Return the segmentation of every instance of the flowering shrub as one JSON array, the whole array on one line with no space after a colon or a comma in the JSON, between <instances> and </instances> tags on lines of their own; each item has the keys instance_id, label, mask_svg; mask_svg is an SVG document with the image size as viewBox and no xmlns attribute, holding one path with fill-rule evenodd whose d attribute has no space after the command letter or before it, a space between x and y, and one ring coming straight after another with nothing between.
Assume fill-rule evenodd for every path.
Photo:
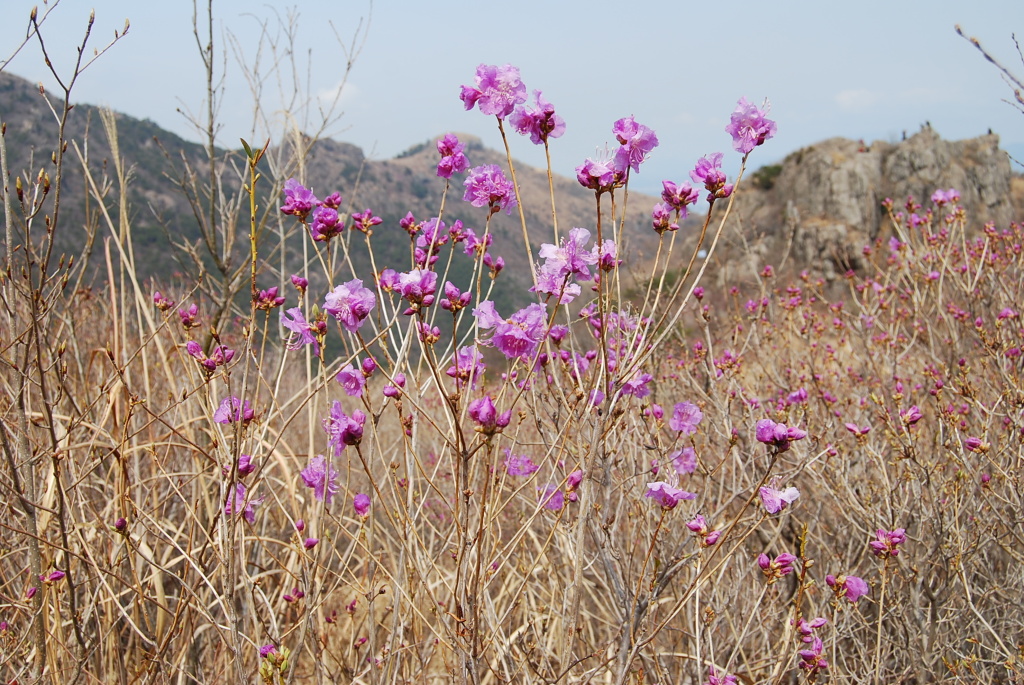
<instances>
[{"instance_id":1,"label":"flowering shrub","mask_svg":"<svg viewBox=\"0 0 1024 685\"><path fill-rule=\"evenodd\" d=\"M871 245L872 269L848 275L846 296L805 272L789 283L769 265L758 283L722 289L706 277L743 176L727 178L719 151L696 161L687 184L667 180L651 219L661 244L652 264L628 264L623 210L631 178L658 147L656 132L628 116L610 124L618 149L578 166L577 182L595 194L593 225L563 229L534 253L525 219L520 216L533 271L529 305L499 313L494 297L509 246L490 230L493 215L522 208L513 166L470 166L455 135L438 140L437 182L480 211L473 227L438 216L389 225L369 211L345 213L341 194L310 179L277 178L280 244L250 225L250 296L226 327L204 300L174 310L198 291L164 288L87 299L52 285L77 273L69 263L35 265L31 199L10 210L24 235L27 281L5 277L4 379L12 399L3 405L4 493L15 514L1 535L3 677L80 672L176 673L188 680L398 682L642 682L778 682L783 679L924 680L944 672L998 680L1024 676L1014 640L1020 626L1006 607L1019 604L1019 458L1024 430L1019 307L1024 228L970 230L956 190L938 190L928 211L890 212L894 243ZM460 96L466 108L494 117L507 152L505 121L534 144L554 144L568 125L538 90L531 108L517 68L481 65ZM763 109L741 99L725 128L743 164L778 128ZM266 153L246 145L246 193L254 207ZM378 264L374 241L409 240L408 260ZM706 218L679 261L680 220L698 209ZM281 254L309 254L293 276L278 266ZM368 245L369 264L347 258L352 239ZM453 282L453 263L472 274L467 283Z\"/></svg>"}]
</instances>

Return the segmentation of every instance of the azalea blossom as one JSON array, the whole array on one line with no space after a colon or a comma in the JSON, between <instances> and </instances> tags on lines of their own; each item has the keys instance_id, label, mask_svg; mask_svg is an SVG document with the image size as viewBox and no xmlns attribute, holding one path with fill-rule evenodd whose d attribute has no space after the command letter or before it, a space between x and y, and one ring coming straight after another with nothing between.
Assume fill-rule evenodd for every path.
<instances>
[{"instance_id":1,"label":"azalea blossom","mask_svg":"<svg viewBox=\"0 0 1024 685\"><path fill-rule=\"evenodd\" d=\"M672 430L677 431L683 435L691 435L696 433L697 427L703 418L703 414L699 408L695 404L688 402L675 403L673 414L669 421L669 426Z\"/></svg>"},{"instance_id":2,"label":"azalea blossom","mask_svg":"<svg viewBox=\"0 0 1024 685\"><path fill-rule=\"evenodd\" d=\"M469 162L464 152L465 146L454 134L447 134L437 142L437 150L441 155L441 159L437 165L437 176L448 179L455 173L460 173L469 168Z\"/></svg>"},{"instance_id":3,"label":"azalea blossom","mask_svg":"<svg viewBox=\"0 0 1024 685\"><path fill-rule=\"evenodd\" d=\"M771 486L762 486L759 491L760 497L767 513L772 514L777 514L798 498L800 494L796 487L790 487L783 490L778 490Z\"/></svg>"},{"instance_id":4,"label":"azalea blossom","mask_svg":"<svg viewBox=\"0 0 1024 685\"><path fill-rule=\"evenodd\" d=\"M733 146L736 151L746 154L769 139L773 137L777 129L776 123L766 117L771 105L766 98L762 110L748 102L745 97L741 97L725 129L733 138Z\"/></svg>"},{"instance_id":5,"label":"azalea blossom","mask_svg":"<svg viewBox=\"0 0 1024 685\"><path fill-rule=\"evenodd\" d=\"M336 481L338 474L337 470L321 455L311 458L307 467L301 471L300 475L306 487L312 488L316 499L330 506L334 495L341 489Z\"/></svg>"},{"instance_id":6,"label":"azalea blossom","mask_svg":"<svg viewBox=\"0 0 1024 685\"><path fill-rule=\"evenodd\" d=\"M497 116L500 120L511 114L516 106L526 101L527 97L526 86L521 82L519 69L509 64L500 67L482 64L477 67L475 78L476 86L462 85L460 96L467 111L478 105L481 113Z\"/></svg>"},{"instance_id":7,"label":"azalea blossom","mask_svg":"<svg viewBox=\"0 0 1024 685\"><path fill-rule=\"evenodd\" d=\"M521 135L529 135L534 144L543 144L550 138L558 138L565 132L565 123L561 116L555 114L553 105L544 99L540 90L534 90L536 108L518 106L509 118L511 124Z\"/></svg>"},{"instance_id":8,"label":"azalea blossom","mask_svg":"<svg viewBox=\"0 0 1024 685\"><path fill-rule=\"evenodd\" d=\"M673 486L666 482L659 481L647 484L647 489L644 496L653 499L665 509L668 510L675 508L681 500L695 500L696 494L685 491Z\"/></svg>"},{"instance_id":9,"label":"azalea blossom","mask_svg":"<svg viewBox=\"0 0 1024 685\"><path fill-rule=\"evenodd\" d=\"M236 513L241 513L246 521L253 524L255 521L255 509L266 499L262 497L249 499L247 503L246 498L247 491L245 485L241 482L236 482L234 493L229 492L226 501L224 509L224 514L229 517Z\"/></svg>"},{"instance_id":10,"label":"azalea blossom","mask_svg":"<svg viewBox=\"0 0 1024 685\"><path fill-rule=\"evenodd\" d=\"M826 583L831 587L838 597L846 596L850 603L856 603L861 597L866 596L869 592L869 585L862 579L855 576L845 575L841 575L837 577L830 574L826 576Z\"/></svg>"},{"instance_id":11,"label":"azalea blossom","mask_svg":"<svg viewBox=\"0 0 1024 685\"><path fill-rule=\"evenodd\" d=\"M291 215L304 219L315 207L319 206L320 202L310 189L304 187L294 178L290 178L285 183L283 189L285 196L285 204L280 207L280 211L287 215Z\"/></svg>"},{"instance_id":12,"label":"azalea blossom","mask_svg":"<svg viewBox=\"0 0 1024 685\"><path fill-rule=\"evenodd\" d=\"M326 295L324 307L325 311L334 316L345 329L352 333L356 332L375 305L375 296L373 292L362 285L362 280L356 279L340 285Z\"/></svg>"},{"instance_id":13,"label":"azalea blossom","mask_svg":"<svg viewBox=\"0 0 1024 685\"><path fill-rule=\"evenodd\" d=\"M360 518L364 519L368 517L371 504L370 496L362 493L357 493L353 499L353 507L356 513Z\"/></svg>"},{"instance_id":14,"label":"azalea blossom","mask_svg":"<svg viewBox=\"0 0 1024 685\"><path fill-rule=\"evenodd\" d=\"M510 448L505 448L504 451L506 457L504 462L507 474L511 476L523 477L531 475L539 470L540 466L536 464L528 457L524 455L517 455L513 454Z\"/></svg>"},{"instance_id":15,"label":"azalea blossom","mask_svg":"<svg viewBox=\"0 0 1024 685\"><path fill-rule=\"evenodd\" d=\"M254 416L254 411L248 399L242 403L237 396L228 396L223 399L217 409L214 413L213 418L216 423L225 424L229 424L240 420L246 423L253 420Z\"/></svg>"},{"instance_id":16,"label":"azalea blossom","mask_svg":"<svg viewBox=\"0 0 1024 685\"><path fill-rule=\"evenodd\" d=\"M470 169L464 182L466 190L463 200L469 202L475 207L489 206L493 211L505 210L510 215L513 208L517 206L517 201L513 185L505 176L501 168L492 164L479 166Z\"/></svg>"}]
</instances>

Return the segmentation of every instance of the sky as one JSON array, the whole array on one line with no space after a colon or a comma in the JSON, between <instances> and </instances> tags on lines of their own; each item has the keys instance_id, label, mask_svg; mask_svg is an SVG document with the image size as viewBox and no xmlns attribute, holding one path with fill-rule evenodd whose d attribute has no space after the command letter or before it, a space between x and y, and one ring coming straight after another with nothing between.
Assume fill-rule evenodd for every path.
<instances>
[{"instance_id":1,"label":"sky","mask_svg":"<svg viewBox=\"0 0 1024 685\"><path fill-rule=\"evenodd\" d=\"M291 5L235 0L213 0L216 80L220 83L218 143L236 147L238 139L280 138L284 123L297 120L307 132L315 127L294 103L329 104L337 93L337 118L325 132L331 137L358 145L373 159L385 159L450 131L479 135L489 147L502 148L495 119L463 108L458 86L471 83L478 64L516 64L529 91L540 89L566 122L566 133L550 145L555 172L570 176L583 159L616 144L610 128L616 119L630 115L656 131L660 144L633 181L637 189L657 193L662 179L684 180L700 155L726 151L726 167L736 171L739 159L724 128L741 95L758 104L768 97L779 133L751 155L751 167L775 163L794 150L834 136L894 142L919 130L926 120L944 139L957 140L996 131L1005 146L1024 156L1024 116L1003 101L1013 95L997 70L953 30L958 23L1020 77L1024 70L1010 34L1024 31L1024 4L1020 0L841 2L804 1L696 3L685 0L519 0L510 4L464 0L298 0ZM88 67L74 88L73 101L102 105L155 123L190 140L200 140L187 115L204 111L205 76L193 29L193 4L185 0L60 0L41 27L51 59L61 74L69 74L92 7L96 18L86 53L105 46L130 19L128 33ZM29 13L38 0L4 0L4 21L0 23L0 65L26 35ZM2 69L54 88L37 42L31 42ZM544 166L543 149L512 133L513 155L531 165ZM253 134L254 82L259 84L258 100L272 123ZM199 0L201 32L206 35L206 0Z\"/></svg>"}]
</instances>

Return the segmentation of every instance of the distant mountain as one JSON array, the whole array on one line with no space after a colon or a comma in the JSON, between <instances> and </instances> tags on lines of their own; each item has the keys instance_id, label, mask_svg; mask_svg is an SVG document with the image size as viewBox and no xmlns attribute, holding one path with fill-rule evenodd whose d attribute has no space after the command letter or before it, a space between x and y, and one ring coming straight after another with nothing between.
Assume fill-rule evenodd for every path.
<instances>
[{"instance_id":1,"label":"distant mountain","mask_svg":"<svg viewBox=\"0 0 1024 685\"><path fill-rule=\"evenodd\" d=\"M163 282L181 270L187 278L195 278L195 262L176 246L194 246L196 254L203 252L198 220L183 191L193 179L185 172L186 163L196 170L196 188L208 186L208 162L203 146L186 141L150 122L117 113L119 152L131 170L128 199L131 231L140 272ZM370 208L384 220L371 237L378 268L409 269L409 242L398 221L410 211L421 221L438 214L445 182L436 176L437 153L433 141L427 141L390 160L368 160L358 146L324 138L312 144L300 178L321 198L337 190L343 195L345 212ZM53 171L49 160L56 144L56 123L37 87L12 74L0 73L0 120L8 123L7 139L10 172L35 176L41 166ZM507 267L499 282L502 300L523 301L531 284L518 212L500 213L492 217L493 253L504 257ZM95 203L87 200L78 158L69 154L59 232L62 249L75 252L85 240L87 224L95 225ZM541 243L553 240L552 218L546 171L515 163L534 257ZM89 166L98 179L112 174L111 150L96 107L76 104L71 113L67 136L89 152ZM559 228L563 234L574 225L595 230L594 195L572 179L554 178ZM649 224L650 209L658 199L631 192L623 234L623 250L642 259L653 254L657 239ZM487 212L462 201L464 186L454 178L445 203L444 220L450 225L456 219L479 231ZM487 148L475 137L461 136L472 165L495 164L507 169L505 154ZM359 235L349 242L361 277L372 278ZM234 250L241 256L247 255L247 211L240 211ZM298 270L303 252L302 240L290 239L284 271ZM226 173L220 179L226 196L241 187L239 178ZM217 150L217 157L244 167L242 151ZM281 197L261 197L260 206L271 209L282 202ZM108 195L107 207L116 215L117 184ZM262 167L263 174L280 185L285 179ZM265 280L269 286L276 280L272 273ZM99 238L108 230L100 225Z\"/></svg>"}]
</instances>

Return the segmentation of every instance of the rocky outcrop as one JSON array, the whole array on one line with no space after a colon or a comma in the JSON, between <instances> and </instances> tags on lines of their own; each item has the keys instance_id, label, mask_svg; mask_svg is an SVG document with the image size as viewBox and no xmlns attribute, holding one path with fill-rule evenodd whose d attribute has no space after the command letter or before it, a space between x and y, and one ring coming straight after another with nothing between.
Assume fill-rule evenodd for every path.
<instances>
[{"instance_id":1,"label":"rocky outcrop","mask_svg":"<svg viewBox=\"0 0 1024 685\"><path fill-rule=\"evenodd\" d=\"M991 221L1004 225L1015 218L1011 189L1012 174L1007 154L999 149L999 137L991 134L963 141L945 141L927 125L918 133L897 144L877 140L869 145L842 138L833 138L802 149L787 156L778 169L764 169L751 177L737 203L737 218L748 235L751 227L765 239L768 254L782 255L829 277L858 266L860 247L886 229L886 215L880 204L888 196L900 207L910 195L927 208L931 194L938 188L957 188L973 225Z\"/></svg>"}]
</instances>

